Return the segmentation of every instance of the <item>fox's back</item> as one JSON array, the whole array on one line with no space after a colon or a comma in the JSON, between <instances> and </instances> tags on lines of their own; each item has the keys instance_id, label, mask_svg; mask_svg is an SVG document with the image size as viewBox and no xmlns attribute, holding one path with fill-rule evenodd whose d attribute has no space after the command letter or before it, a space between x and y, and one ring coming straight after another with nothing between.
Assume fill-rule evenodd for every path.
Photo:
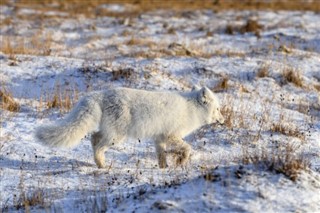
<instances>
[{"instance_id":1,"label":"fox's back","mask_svg":"<svg viewBox=\"0 0 320 213\"><path fill-rule=\"evenodd\" d=\"M110 103L106 105L120 105L116 107L120 108L128 118L125 119L128 123L128 134L132 137L137 137L141 138L152 137L155 135L175 133L181 129L183 125L188 125L189 121L188 117L190 116L188 112L188 106L186 98L179 93L173 92L167 92L149 91L124 88L118 88L106 92L106 101Z\"/></svg>"}]
</instances>

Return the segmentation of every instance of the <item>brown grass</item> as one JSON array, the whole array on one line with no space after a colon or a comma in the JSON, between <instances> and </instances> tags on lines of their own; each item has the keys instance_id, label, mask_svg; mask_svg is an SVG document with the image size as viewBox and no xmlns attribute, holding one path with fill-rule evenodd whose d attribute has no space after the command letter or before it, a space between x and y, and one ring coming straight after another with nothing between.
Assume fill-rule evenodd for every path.
<instances>
[{"instance_id":1,"label":"brown grass","mask_svg":"<svg viewBox=\"0 0 320 213\"><path fill-rule=\"evenodd\" d=\"M233 123L235 114L234 113L232 106L228 105L225 105L221 108L221 112L225 119L224 125L229 128L232 128L234 126Z\"/></svg>"},{"instance_id":2,"label":"brown grass","mask_svg":"<svg viewBox=\"0 0 320 213\"><path fill-rule=\"evenodd\" d=\"M291 67L286 67L288 68L283 69L282 76L283 80L282 78L283 83L282 81L283 84L292 83L296 86L299 87L303 87L303 81L302 77L297 69L295 69Z\"/></svg>"},{"instance_id":3,"label":"brown grass","mask_svg":"<svg viewBox=\"0 0 320 213\"><path fill-rule=\"evenodd\" d=\"M50 55L51 51L50 46L51 48L52 39L51 34L48 34L43 37L41 37L41 33L35 33L33 36L24 38L18 37L11 37L13 36L3 38L0 43L1 43L0 51L1 51L6 54L10 55L21 54L42 55Z\"/></svg>"},{"instance_id":4,"label":"brown grass","mask_svg":"<svg viewBox=\"0 0 320 213\"><path fill-rule=\"evenodd\" d=\"M316 84L315 86L314 84L314 88L318 91L320 92L320 84Z\"/></svg>"},{"instance_id":5,"label":"brown grass","mask_svg":"<svg viewBox=\"0 0 320 213\"><path fill-rule=\"evenodd\" d=\"M284 45L280 45L278 49L278 51L283 52L288 54L292 53L292 50L288 47Z\"/></svg>"},{"instance_id":6,"label":"brown grass","mask_svg":"<svg viewBox=\"0 0 320 213\"><path fill-rule=\"evenodd\" d=\"M196 54L193 51L185 47L186 46L178 43L171 43L170 45L169 43L168 50L170 51L166 51L169 55L171 52L171 55L178 56L193 56Z\"/></svg>"},{"instance_id":7,"label":"brown grass","mask_svg":"<svg viewBox=\"0 0 320 213\"><path fill-rule=\"evenodd\" d=\"M187 47L183 44L175 43L167 44L164 42L156 44L155 42L149 41L148 40L144 41L140 39L135 39L135 38L130 40L125 44L128 45L138 45L143 46L141 45L147 46L150 48L148 51L142 50L134 51L128 54L129 53L123 53L124 56L129 57L147 58L170 57L195 57L208 58L212 57L216 53L213 53L207 52L203 46L191 45ZM219 52L219 54L223 54L226 55L231 54L233 53L225 52ZM168 46L165 48L160 48L163 46Z\"/></svg>"},{"instance_id":8,"label":"brown grass","mask_svg":"<svg viewBox=\"0 0 320 213\"><path fill-rule=\"evenodd\" d=\"M7 110L13 112L18 112L20 109L20 105L15 101L11 92L7 90L3 85L2 88L0 90L0 108L4 110Z\"/></svg>"},{"instance_id":9,"label":"brown grass","mask_svg":"<svg viewBox=\"0 0 320 213\"><path fill-rule=\"evenodd\" d=\"M225 57L239 57L243 58L247 55L245 53L241 52L226 50L217 50L212 54L210 54L210 57L214 56Z\"/></svg>"},{"instance_id":10,"label":"brown grass","mask_svg":"<svg viewBox=\"0 0 320 213\"><path fill-rule=\"evenodd\" d=\"M291 180L296 181L301 171L306 171L310 166L310 161L302 155L296 153L297 146L290 144L286 144L281 146L279 145L273 147L271 151L267 151L265 148L260 151L256 150L254 153L250 153L246 150L243 155L242 163L247 164L252 163L258 166L262 166L268 170L283 174Z\"/></svg>"},{"instance_id":11,"label":"brown grass","mask_svg":"<svg viewBox=\"0 0 320 213\"><path fill-rule=\"evenodd\" d=\"M127 80L128 79L132 78L134 74L134 69L130 68L120 68L122 69L113 70L112 73L112 80L125 79Z\"/></svg>"},{"instance_id":12,"label":"brown grass","mask_svg":"<svg viewBox=\"0 0 320 213\"><path fill-rule=\"evenodd\" d=\"M228 84L229 80L229 79L226 75L226 77L223 77L213 89L213 91L218 92L224 91L228 89L229 87L229 82Z\"/></svg>"},{"instance_id":13,"label":"brown grass","mask_svg":"<svg viewBox=\"0 0 320 213\"><path fill-rule=\"evenodd\" d=\"M261 67L259 67L257 72L256 76L260 78L269 77L269 73L270 65L266 63L263 63Z\"/></svg>"},{"instance_id":14,"label":"brown grass","mask_svg":"<svg viewBox=\"0 0 320 213\"><path fill-rule=\"evenodd\" d=\"M44 191L39 189L30 193L24 192L21 193L19 197L15 199L14 206L16 210L23 209L27 212L30 212L30 207L36 206L39 207L44 207L46 206L45 201L46 196L47 196Z\"/></svg>"},{"instance_id":15,"label":"brown grass","mask_svg":"<svg viewBox=\"0 0 320 213\"><path fill-rule=\"evenodd\" d=\"M235 26L234 26L230 24L229 24L226 26L225 33L231 35L235 34L238 30L235 30Z\"/></svg>"},{"instance_id":16,"label":"brown grass","mask_svg":"<svg viewBox=\"0 0 320 213\"><path fill-rule=\"evenodd\" d=\"M257 20L253 19L248 19L246 23L242 26L235 25L229 24L226 26L225 33L232 35L236 33L242 33L240 34L248 33L250 32L255 34L259 39L260 37L260 32L263 28L264 27L260 24L259 24Z\"/></svg>"},{"instance_id":17,"label":"brown grass","mask_svg":"<svg viewBox=\"0 0 320 213\"><path fill-rule=\"evenodd\" d=\"M257 20L251 19L249 19L244 26L240 28L240 32L243 33L251 32L256 33L254 34L258 37L260 37L260 30L263 29L263 26L259 24Z\"/></svg>"},{"instance_id":18,"label":"brown grass","mask_svg":"<svg viewBox=\"0 0 320 213\"><path fill-rule=\"evenodd\" d=\"M270 131L271 130L273 132L282 134L287 136L299 138L302 140L306 139L305 138L303 133L298 130L297 126L289 125L290 124L285 125L281 123L274 123L271 127Z\"/></svg>"},{"instance_id":19,"label":"brown grass","mask_svg":"<svg viewBox=\"0 0 320 213\"><path fill-rule=\"evenodd\" d=\"M158 45L156 43L147 38L141 38L131 37L131 39L127 41L126 45L132 46L135 45L146 46L150 47Z\"/></svg>"},{"instance_id":20,"label":"brown grass","mask_svg":"<svg viewBox=\"0 0 320 213\"><path fill-rule=\"evenodd\" d=\"M77 88L71 88L71 86L61 86L60 84L56 84L54 90L55 91L51 94L42 94L40 98L39 110L40 108L41 110L44 106L46 109L57 108L59 109L61 113L69 112L77 101L78 101L79 97L79 93Z\"/></svg>"},{"instance_id":21,"label":"brown grass","mask_svg":"<svg viewBox=\"0 0 320 213\"><path fill-rule=\"evenodd\" d=\"M153 10L162 9L185 10L206 9L210 9L215 11L232 9L235 10L264 10L268 9L276 11L281 10L303 10L320 11L320 4L315 1L314 2L302 0L289 1L277 0L264 1L250 0L244 0L240 1L236 0L229 0L225 1L219 0L214 1L202 0L169 0L165 1L155 0L93 0L89 1L67 0L42 0L40 4L38 0L21 0L14 5L17 7L24 7L33 6L33 7L41 5L42 14L51 9L49 5L53 3L57 4L58 10L66 12L72 15L85 15L90 17L101 16L118 16L129 17L136 16L144 12ZM122 12L114 12L106 10L102 8L98 8L98 6L104 3L111 3L130 4L134 6L133 10ZM3 0L0 4L8 4L13 2L7 0Z\"/></svg>"}]
</instances>

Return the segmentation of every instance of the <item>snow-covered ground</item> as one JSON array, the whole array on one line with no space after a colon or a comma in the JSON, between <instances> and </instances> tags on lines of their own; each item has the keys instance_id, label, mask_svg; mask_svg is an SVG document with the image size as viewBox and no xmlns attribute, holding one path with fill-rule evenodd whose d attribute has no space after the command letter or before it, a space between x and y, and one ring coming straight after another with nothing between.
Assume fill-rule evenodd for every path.
<instances>
[{"instance_id":1,"label":"snow-covered ground","mask_svg":"<svg viewBox=\"0 0 320 213\"><path fill-rule=\"evenodd\" d=\"M173 212L320 212L320 14L311 12L231 11L213 12L209 10L181 12L159 10L145 13L137 17L99 17L94 19L83 16L68 16L66 12L49 11L45 18L39 20L32 15L42 13L36 9L18 8L1 5L1 23L0 34L3 50L0 54L1 90L9 91L20 105L18 113L1 109L0 158L0 199L2 211L33 211L80 212L117 211L132 212L168 211ZM215 125L203 127L185 139L193 148L192 157L186 169L176 168L172 165L166 169L158 169L153 142L132 139L107 151L105 155L109 169L97 169L94 162L89 137L83 139L81 144L73 149L58 149L45 147L35 141L33 134L36 126L64 117L69 109L47 107L56 94L64 99L71 99L71 105L87 92L121 86L154 90L190 90L194 84L207 86L215 91L221 100L226 121L224 126ZM297 177L291 177L284 171L276 169L266 163L263 153L283 158L288 155L309 161L311 165L298 170ZM255 31L244 30L249 20L256 20L259 25ZM123 11L129 8L118 5L103 5L106 9ZM260 153L261 160L247 159ZM299 79L298 83L290 76L290 72ZM289 151L279 151L284 147L292 147Z\"/></svg>"}]
</instances>

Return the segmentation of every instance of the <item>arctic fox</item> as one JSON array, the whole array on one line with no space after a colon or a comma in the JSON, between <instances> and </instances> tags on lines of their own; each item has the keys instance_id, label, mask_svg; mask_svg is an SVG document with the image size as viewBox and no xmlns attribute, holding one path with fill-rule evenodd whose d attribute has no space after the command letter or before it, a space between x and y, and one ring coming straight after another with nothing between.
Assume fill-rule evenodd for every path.
<instances>
[{"instance_id":1,"label":"arctic fox","mask_svg":"<svg viewBox=\"0 0 320 213\"><path fill-rule=\"evenodd\" d=\"M72 147L78 144L83 137L89 133L93 133L91 137L91 142L94 154L94 159L98 167L102 168L106 167L105 158L104 154L109 146L123 141L128 137L138 139L154 138L158 159L159 167L163 168L167 166L166 157L167 153L176 154L176 163L183 165L189 158L191 149L189 145L183 141L184 137L204 125L218 122L223 123L224 119L220 111L220 107L218 99L206 86L202 88L197 88L189 92L168 92L152 91L124 88L118 88L90 93L81 99L71 112L65 118L48 125L37 127L35 137L44 144L51 146L64 147Z\"/></svg>"}]
</instances>

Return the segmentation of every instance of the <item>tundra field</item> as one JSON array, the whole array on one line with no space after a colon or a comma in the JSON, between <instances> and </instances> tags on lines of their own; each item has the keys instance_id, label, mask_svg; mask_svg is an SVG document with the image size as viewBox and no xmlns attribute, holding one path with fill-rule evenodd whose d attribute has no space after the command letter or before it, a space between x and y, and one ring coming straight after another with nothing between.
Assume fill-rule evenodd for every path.
<instances>
[{"instance_id":1,"label":"tundra field","mask_svg":"<svg viewBox=\"0 0 320 213\"><path fill-rule=\"evenodd\" d=\"M1 212L311 212L320 212L320 9L318 1L225 1L161 1L110 1L106 3L101 1L45 0L41 2L24 0L18 1L1 1L0 48L0 196ZM105 153L107 168L98 169L94 161L89 135L82 139L81 144L72 149L62 149L43 146L35 140L34 133L36 127L64 117L81 97L89 92L117 87L122 87L166 91L190 91L194 85L206 86L216 93L221 102L222 113L225 119L224 125L206 125L184 139L192 148L191 159L184 168L174 165L169 157L169 168L159 169L153 140L130 139L119 145L113 146Z\"/></svg>"}]
</instances>

